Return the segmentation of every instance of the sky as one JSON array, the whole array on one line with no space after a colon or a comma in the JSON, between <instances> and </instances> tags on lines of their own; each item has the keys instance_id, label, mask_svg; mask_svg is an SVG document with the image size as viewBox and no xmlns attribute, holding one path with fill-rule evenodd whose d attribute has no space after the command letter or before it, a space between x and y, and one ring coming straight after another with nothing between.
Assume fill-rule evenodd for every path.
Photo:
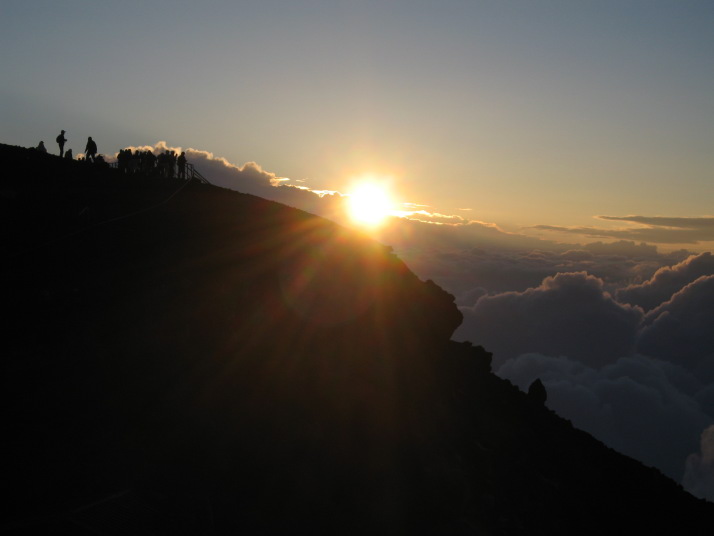
<instances>
[{"instance_id":1,"label":"sky","mask_svg":"<svg viewBox=\"0 0 714 536\"><path fill-rule=\"evenodd\" d=\"M431 279L452 293L465 318L454 338L482 344L494 354L494 371L524 389L539 376L548 390L548 406L617 450L658 468L693 493L714 501L714 262L710 253L714 240L714 5L710 0L544 0L340 1L180 2L28 1L2 0L0 14L0 143L34 147L41 140L56 153L55 137L63 128L76 155L91 135L109 158L124 147L185 150L190 160L212 183L286 203L346 224L346 197L365 176L387 188L401 216L368 231L389 246L423 279Z\"/></svg>"},{"instance_id":2,"label":"sky","mask_svg":"<svg viewBox=\"0 0 714 536\"><path fill-rule=\"evenodd\" d=\"M714 6L710 1L609 0L587 1L334 1L186 2L4 1L1 8L0 142L34 147L42 138L52 150L58 129L64 129L75 154L83 149L88 135L97 140L100 152L114 153L124 146L167 143L209 151L238 165L252 160L269 171L316 190L348 191L355 176L374 175L388 180L397 201L429 206L430 211L494 223L506 230L561 241L598 235L598 229L650 228L645 224L595 218L632 216L693 218L711 216L714 167L714 31ZM643 233L643 239L653 243L656 233Z\"/></svg>"}]
</instances>

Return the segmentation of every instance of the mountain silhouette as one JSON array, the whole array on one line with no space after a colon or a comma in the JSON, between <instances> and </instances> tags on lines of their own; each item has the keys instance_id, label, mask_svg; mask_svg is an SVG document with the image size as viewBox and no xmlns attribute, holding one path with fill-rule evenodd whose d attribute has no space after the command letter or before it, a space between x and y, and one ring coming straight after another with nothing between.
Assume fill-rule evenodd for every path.
<instances>
[{"instance_id":1,"label":"mountain silhouette","mask_svg":"<svg viewBox=\"0 0 714 536\"><path fill-rule=\"evenodd\" d=\"M656 470L617 453L545 408L545 391L529 396L490 372L490 355L483 347L449 341L462 319L452 297L431 281L422 282L387 247L329 221L264 199L196 182L118 173L117 169L55 157L24 148L0 145L3 168L0 187L5 322L2 348L3 502L0 530L4 533L141 534L387 533L398 534L592 534L679 530L688 534L709 533L714 505L692 497Z\"/></svg>"}]
</instances>

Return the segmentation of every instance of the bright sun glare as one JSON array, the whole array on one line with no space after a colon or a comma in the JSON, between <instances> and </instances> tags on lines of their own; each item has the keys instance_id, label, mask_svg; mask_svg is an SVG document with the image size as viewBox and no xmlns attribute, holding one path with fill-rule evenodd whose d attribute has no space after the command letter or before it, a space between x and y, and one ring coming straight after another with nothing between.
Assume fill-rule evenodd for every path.
<instances>
[{"instance_id":1,"label":"bright sun glare","mask_svg":"<svg viewBox=\"0 0 714 536\"><path fill-rule=\"evenodd\" d=\"M382 223L386 217L390 214L392 208L392 204L385 188L377 184L371 183L362 183L355 188L350 195L349 200L349 212L352 219L357 223L367 226L376 226Z\"/></svg>"}]
</instances>

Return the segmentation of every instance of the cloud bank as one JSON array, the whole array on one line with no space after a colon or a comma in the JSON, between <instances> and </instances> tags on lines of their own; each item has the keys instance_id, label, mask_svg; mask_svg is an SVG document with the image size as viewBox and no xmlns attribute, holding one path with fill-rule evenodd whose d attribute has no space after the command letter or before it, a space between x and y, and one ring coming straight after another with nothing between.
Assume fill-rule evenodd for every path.
<instances>
[{"instance_id":1,"label":"cloud bank","mask_svg":"<svg viewBox=\"0 0 714 536\"><path fill-rule=\"evenodd\" d=\"M670 299L648 313L637 343L638 350L648 355L668 360L681 365L691 370L704 380L714 383L714 275L700 277L674 294Z\"/></svg>"},{"instance_id":2,"label":"cloud bank","mask_svg":"<svg viewBox=\"0 0 714 536\"><path fill-rule=\"evenodd\" d=\"M699 441L702 430L713 430L714 416L714 275L698 275L711 270L711 255L707 253L689 257L673 266L660 268L646 282L621 288L614 294L607 291L603 280L585 272L561 273L545 278L540 285L521 291L488 293L482 288L474 289L473 303L461 306L465 321L455 334L455 338L481 344L494 353L494 368L500 376L510 380L524 390L539 377L548 391L547 406L617 450L659 469L698 496L712 499L714 487L714 442L711 432L706 432ZM646 312L639 304L624 303L615 297L622 295L662 302ZM593 259L579 250L561 254L575 262L587 262Z\"/></svg>"},{"instance_id":3,"label":"cloud bank","mask_svg":"<svg viewBox=\"0 0 714 536\"><path fill-rule=\"evenodd\" d=\"M623 302L641 306L646 310L651 310L666 301L686 285L702 276L709 275L714 275L714 258L708 251L699 255L693 255L681 262L671 267L662 267L653 275L652 279L638 284L630 285L617 291L617 299Z\"/></svg>"},{"instance_id":4,"label":"cloud bank","mask_svg":"<svg viewBox=\"0 0 714 536\"><path fill-rule=\"evenodd\" d=\"M604 289L602 280L584 272L558 274L545 278L540 286L521 292L508 292L480 298L473 307L461 307L465 319L455 334L457 339L477 341L494 353L494 366L498 367L507 360L528 352L535 352L556 356L570 356L587 365L601 366L634 352L637 329L643 318L642 309L617 303Z\"/></svg>"}]
</instances>

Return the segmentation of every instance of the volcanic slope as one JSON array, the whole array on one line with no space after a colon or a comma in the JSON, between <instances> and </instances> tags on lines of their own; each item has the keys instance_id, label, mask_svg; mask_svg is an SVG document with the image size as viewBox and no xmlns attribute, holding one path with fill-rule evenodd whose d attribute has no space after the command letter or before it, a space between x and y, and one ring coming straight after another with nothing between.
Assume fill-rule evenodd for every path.
<instances>
[{"instance_id":1,"label":"volcanic slope","mask_svg":"<svg viewBox=\"0 0 714 536\"><path fill-rule=\"evenodd\" d=\"M3 503L0 527L5 533L148 534L206 534L328 532L334 533L593 534L675 530L703 534L714 520L714 506L694 498L656 471L611 450L490 372L490 354L481 347L449 341L462 318L450 295L431 282L422 282L386 247L311 214L255 197L204 184L137 175L3 145L0 183L3 301L2 411L4 427L2 470Z\"/></svg>"}]
</instances>

